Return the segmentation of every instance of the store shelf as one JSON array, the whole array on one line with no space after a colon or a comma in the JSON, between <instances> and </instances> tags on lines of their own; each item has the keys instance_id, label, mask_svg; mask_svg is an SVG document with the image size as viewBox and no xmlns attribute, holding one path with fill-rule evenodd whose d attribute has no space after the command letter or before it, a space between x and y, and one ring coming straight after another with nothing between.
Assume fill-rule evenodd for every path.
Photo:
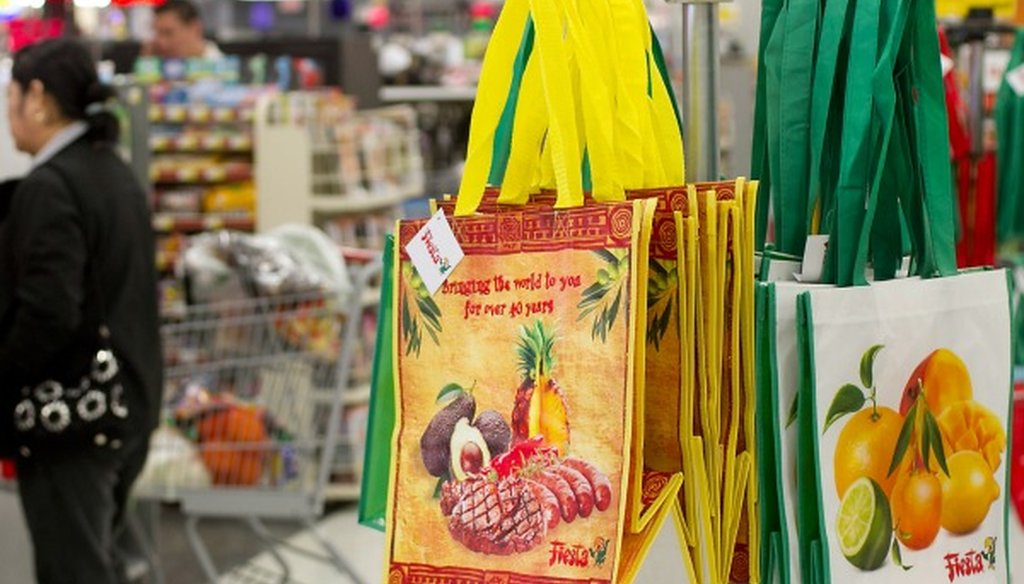
<instances>
[{"instance_id":1,"label":"store shelf","mask_svg":"<svg viewBox=\"0 0 1024 584\"><path fill-rule=\"evenodd\" d=\"M159 184L203 184L246 181L252 179L253 175L251 164L245 163L228 163L226 164L214 164L202 167L192 166L184 166L176 167L169 165L164 167L156 166L152 168L150 174L152 182Z\"/></svg>"},{"instance_id":2,"label":"store shelf","mask_svg":"<svg viewBox=\"0 0 1024 584\"><path fill-rule=\"evenodd\" d=\"M249 108L213 107L199 105L171 105L155 104L150 107L149 116L150 121L154 123L193 123L197 124L249 122L253 121L253 110Z\"/></svg>"},{"instance_id":3,"label":"store shelf","mask_svg":"<svg viewBox=\"0 0 1024 584\"><path fill-rule=\"evenodd\" d=\"M477 92L477 87L418 86L388 86L382 88L380 92L380 99L385 102L393 103L412 102L471 102L475 100Z\"/></svg>"},{"instance_id":4,"label":"store shelf","mask_svg":"<svg viewBox=\"0 0 1024 584\"><path fill-rule=\"evenodd\" d=\"M153 227L155 231L163 233L184 232L197 232L211 230L226 229L242 231L253 231L255 227L255 219L251 216L234 215L224 216L206 214L204 215L187 216L158 213L153 216Z\"/></svg>"},{"instance_id":5,"label":"store shelf","mask_svg":"<svg viewBox=\"0 0 1024 584\"><path fill-rule=\"evenodd\" d=\"M250 153L253 149L253 139L251 135L245 134L234 135L212 134L187 134L183 135L155 135L150 138L150 147L153 153Z\"/></svg>"},{"instance_id":6,"label":"store shelf","mask_svg":"<svg viewBox=\"0 0 1024 584\"><path fill-rule=\"evenodd\" d=\"M398 190L389 194L365 196L317 196L312 199L311 207L314 212L348 214L355 214L372 212L394 207L421 194L420 189L408 188Z\"/></svg>"},{"instance_id":7,"label":"store shelf","mask_svg":"<svg viewBox=\"0 0 1024 584\"><path fill-rule=\"evenodd\" d=\"M328 501L337 502L347 502L356 501L360 498L361 485L354 483L338 483L327 485L325 492L325 497Z\"/></svg>"}]
</instances>

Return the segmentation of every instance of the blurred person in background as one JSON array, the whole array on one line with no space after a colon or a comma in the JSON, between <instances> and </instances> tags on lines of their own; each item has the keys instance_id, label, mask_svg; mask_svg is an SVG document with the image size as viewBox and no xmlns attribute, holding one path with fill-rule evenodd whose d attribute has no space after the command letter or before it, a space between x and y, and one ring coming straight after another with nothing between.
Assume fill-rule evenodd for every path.
<instances>
[{"instance_id":1,"label":"blurred person in background","mask_svg":"<svg viewBox=\"0 0 1024 584\"><path fill-rule=\"evenodd\" d=\"M204 37L204 28L200 12L194 3L188 0L169 0L155 8L153 24L154 28L154 37L150 52L156 57L181 59L198 58L209 60L217 60L223 57L217 45Z\"/></svg>"},{"instance_id":2,"label":"blurred person in background","mask_svg":"<svg viewBox=\"0 0 1024 584\"><path fill-rule=\"evenodd\" d=\"M145 464L150 435L158 423L162 375L154 243L146 192L116 150L120 126L113 110L114 91L98 79L96 65L83 45L68 39L55 39L29 46L15 54L8 91L8 118L15 147L33 157L30 173L15 188L5 220L0 225L0 455L15 457L21 503L33 546L36 576L40 584L118 584L125 581L122 560L114 548L131 488ZM40 388L51 379L69 388L95 367L102 348L116 356L123 399L111 397L108 411L114 412L115 402L128 408L117 420L112 440L97 432L52 444L16 424L16 411L24 402L23 388Z\"/></svg>"}]
</instances>

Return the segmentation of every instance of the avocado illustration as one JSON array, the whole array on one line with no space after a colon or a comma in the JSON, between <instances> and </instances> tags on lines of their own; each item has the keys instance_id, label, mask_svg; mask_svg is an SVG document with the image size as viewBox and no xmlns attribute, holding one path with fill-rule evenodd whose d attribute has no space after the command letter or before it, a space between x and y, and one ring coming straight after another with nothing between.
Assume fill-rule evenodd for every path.
<instances>
[{"instance_id":1,"label":"avocado illustration","mask_svg":"<svg viewBox=\"0 0 1024 584\"><path fill-rule=\"evenodd\" d=\"M490 466L491 456L489 449L483 435L480 430L470 424L468 418L461 418L456 424L452 434L450 446L451 476L458 481L463 481Z\"/></svg>"},{"instance_id":2,"label":"avocado illustration","mask_svg":"<svg viewBox=\"0 0 1024 584\"><path fill-rule=\"evenodd\" d=\"M498 411L492 410L487 410L480 413L473 425L473 426L479 430L485 440L491 455L496 456L507 452L511 441L512 432L510 427Z\"/></svg>"},{"instance_id":3,"label":"avocado illustration","mask_svg":"<svg viewBox=\"0 0 1024 584\"><path fill-rule=\"evenodd\" d=\"M449 472L450 465L450 446L453 433L457 422L464 418L472 420L476 410L476 402L472 395L466 392L460 392L450 403L436 413L428 425L421 438L420 443L421 454L425 467L432 476L440 477Z\"/></svg>"}]
</instances>

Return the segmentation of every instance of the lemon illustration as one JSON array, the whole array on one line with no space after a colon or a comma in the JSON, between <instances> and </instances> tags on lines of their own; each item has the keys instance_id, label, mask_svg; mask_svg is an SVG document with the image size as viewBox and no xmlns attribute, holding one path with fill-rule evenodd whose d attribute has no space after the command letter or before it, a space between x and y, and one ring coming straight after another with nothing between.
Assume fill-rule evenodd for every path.
<instances>
[{"instance_id":1,"label":"lemon illustration","mask_svg":"<svg viewBox=\"0 0 1024 584\"><path fill-rule=\"evenodd\" d=\"M997 500L1000 494L1000 489L993 477L992 471L985 459L980 453L973 451L959 451L948 458L947 465L950 473L948 477L942 472L938 473L942 494L942 507L941 526L951 533L961 535L970 533L977 529L986 517L993 502Z\"/></svg>"},{"instance_id":2,"label":"lemon illustration","mask_svg":"<svg viewBox=\"0 0 1024 584\"><path fill-rule=\"evenodd\" d=\"M881 487L872 478L862 477L851 484L842 500L836 524L836 529L840 548L844 556L855 566L865 571L876 570L884 564L891 545L893 527L889 503Z\"/></svg>"}]
</instances>

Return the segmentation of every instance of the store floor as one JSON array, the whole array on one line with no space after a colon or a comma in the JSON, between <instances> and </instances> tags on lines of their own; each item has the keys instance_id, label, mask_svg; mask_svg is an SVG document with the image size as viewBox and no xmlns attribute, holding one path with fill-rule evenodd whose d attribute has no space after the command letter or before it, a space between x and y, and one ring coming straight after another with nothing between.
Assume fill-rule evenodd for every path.
<instances>
[{"instance_id":1,"label":"store floor","mask_svg":"<svg viewBox=\"0 0 1024 584\"><path fill-rule=\"evenodd\" d=\"M239 524L230 522L203 523L202 531L222 569L234 568L234 575L225 577L221 584L275 582L266 577L267 571L276 567L267 553L260 553L259 543ZM319 526L320 532L337 545L344 556L367 584L381 583L384 547L384 534L357 525L355 506L346 506L332 512ZM0 550L0 584L31 584L31 562L29 545L15 495L0 492L0 524L4 533ZM160 533L162 562L165 568L165 584L197 584L202 582L201 573L184 536L181 516L172 508L164 507L161 513ZM647 561L635 580L639 584L657 584L668 582L681 584L682 564L678 557L675 532L667 525L653 546ZM326 565L289 551L282 550L292 569L292 579L297 584L348 584L348 580ZM1011 568L1016 575L1024 573L1024 532L1015 516L1012 520L1013 563ZM288 541L300 547L311 549L312 539L307 533L293 533ZM288 525L271 525L271 530L280 537L289 535Z\"/></svg>"}]
</instances>

